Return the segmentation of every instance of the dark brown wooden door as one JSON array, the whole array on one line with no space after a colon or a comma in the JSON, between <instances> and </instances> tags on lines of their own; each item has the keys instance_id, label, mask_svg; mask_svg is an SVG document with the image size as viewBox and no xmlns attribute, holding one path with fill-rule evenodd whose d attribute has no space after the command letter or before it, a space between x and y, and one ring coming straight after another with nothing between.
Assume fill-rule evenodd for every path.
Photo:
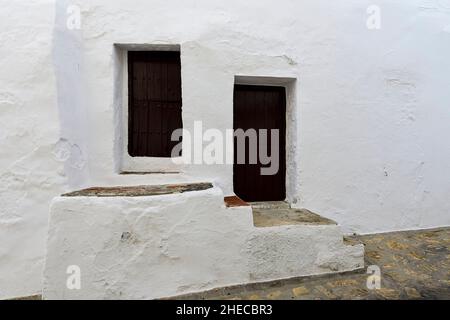
<instances>
[{"instance_id":1,"label":"dark brown wooden door","mask_svg":"<svg viewBox=\"0 0 450 320\"><path fill-rule=\"evenodd\" d=\"M279 164L277 174L269 175L261 175L261 167L270 167L261 163L259 142L261 137L257 137L258 142L256 148L258 156L256 164L250 164L249 149L249 145L250 139L246 139L245 148L245 157L246 163L242 164L237 163L238 156L237 152L238 140L235 136L234 143L234 150L235 156L234 160L233 173L234 192L242 199L246 201L276 201L285 200L286 195L285 186L285 175L286 169L285 158L286 112L286 96L284 87L243 85L235 85L234 92L234 130L241 129L245 130L254 128L257 132L260 129L279 129L279 147L278 154ZM267 145L268 155L273 157L271 146L271 140L270 131L268 131Z\"/></svg>"},{"instance_id":2,"label":"dark brown wooden door","mask_svg":"<svg viewBox=\"0 0 450 320\"><path fill-rule=\"evenodd\" d=\"M180 52L146 51L128 51L129 121L128 151L131 156L152 157L170 157L172 149L179 141L171 141L171 133L178 128L182 128L181 99L181 77Z\"/></svg>"}]
</instances>

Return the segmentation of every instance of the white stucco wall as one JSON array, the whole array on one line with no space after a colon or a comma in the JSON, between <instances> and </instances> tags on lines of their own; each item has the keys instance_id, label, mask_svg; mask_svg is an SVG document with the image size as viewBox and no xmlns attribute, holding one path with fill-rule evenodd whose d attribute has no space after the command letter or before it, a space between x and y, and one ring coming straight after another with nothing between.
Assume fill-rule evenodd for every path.
<instances>
[{"instance_id":1,"label":"white stucco wall","mask_svg":"<svg viewBox=\"0 0 450 320\"><path fill-rule=\"evenodd\" d=\"M272 1L236 2L203 1L192 3L184 1L137 1L128 6L119 1L96 0L86 4L80 2L83 13L82 28L84 72L82 76L87 88L90 128L95 128L89 150L92 179L101 183L111 183L112 179L130 182L133 177L111 177L114 167L114 154L111 139L117 129L114 125L114 69L117 65L112 44L179 44L181 48L184 128L192 130L194 120L203 120L204 126L222 129L232 128L232 99L234 76L266 76L295 78L296 111L291 116L297 121L296 136L287 147L292 160L287 167L295 167L295 176L289 175L288 180L298 206L310 208L338 221L346 231L367 233L402 229L431 227L450 224L450 180L444 173L450 170L450 143L444 138L450 131L448 106L450 99L449 81L450 62L447 58L450 48L450 4L449 0L379 1L375 4L381 8L381 30L370 30L366 27L367 9L374 2L357 0L332 3L328 1L283 1L274 6ZM187 175L212 179L228 193L232 192L232 166L193 166L185 169Z\"/></svg>"},{"instance_id":2,"label":"white stucco wall","mask_svg":"<svg viewBox=\"0 0 450 320\"><path fill-rule=\"evenodd\" d=\"M293 1L215 1L125 1L113 0L72 1L67 0L11 1L0 0L0 62L2 73L0 77L0 200L0 298L37 293L40 289L49 199L69 189L85 186L213 180L229 194L232 190L232 166L198 166L189 168L181 175L124 176L117 174L115 79L117 61L114 56L114 43L177 44L181 45L183 93L183 116L185 128L190 128L194 120L203 119L204 127L232 128L232 95L234 76L267 76L295 78L297 140L289 149L295 176L288 179L298 206L309 208L339 222L345 231L364 233L450 225L450 141L446 138L450 133L450 77L450 0L346 1L331 2L327 0ZM81 30L66 29L67 7L77 2L82 10ZM367 7L373 3L381 8L381 30L366 29Z\"/></svg>"},{"instance_id":3,"label":"white stucco wall","mask_svg":"<svg viewBox=\"0 0 450 320\"><path fill-rule=\"evenodd\" d=\"M64 155L58 141L60 137L52 56L52 38L54 15L54 1L2 1L0 3L0 190L0 299L39 293L42 286L42 281L48 214L50 200L64 189L66 179L63 166Z\"/></svg>"}]
</instances>

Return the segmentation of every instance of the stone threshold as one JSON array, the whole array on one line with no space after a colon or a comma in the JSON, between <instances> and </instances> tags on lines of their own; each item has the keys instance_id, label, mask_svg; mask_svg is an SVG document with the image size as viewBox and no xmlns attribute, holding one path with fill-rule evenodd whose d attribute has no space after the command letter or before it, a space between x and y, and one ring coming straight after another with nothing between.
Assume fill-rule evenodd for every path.
<instances>
[{"instance_id":1,"label":"stone threshold","mask_svg":"<svg viewBox=\"0 0 450 320\"><path fill-rule=\"evenodd\" d=\"M282 201L252 202L248 203L237 196L226 196L224 200L226 207L252 206L253 222L255 227L269 227L287 225L336 225L336 222L327 218L321 216L306 209L298 209L292 208L288 202Z\"/></svg>"},{"instance_id":2,"label":"stone threshold","mask_svg":"<svg viewBox=\"0 0 450 320\"><path fill-rule=\"evenodd\" d=\"M321 216L306 209L283 208L279 209L253 208L253 219L255 227L269 227L287 225L338 225L335 221L329 219Z\"/></svg>"}]
</instances>

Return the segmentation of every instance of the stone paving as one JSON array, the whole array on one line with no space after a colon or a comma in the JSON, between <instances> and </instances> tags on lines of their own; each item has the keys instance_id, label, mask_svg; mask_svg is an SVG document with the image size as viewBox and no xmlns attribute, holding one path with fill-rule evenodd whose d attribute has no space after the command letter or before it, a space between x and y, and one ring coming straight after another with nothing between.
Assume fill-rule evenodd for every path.
<instances>
[{"instance_id":1,"label":"stone paving","mask_svg":"<svg viewBox=\"0 0 450 320\"><path fill-rule=\"evenodd\" d=\"M215 289L207 292L182 296L177 298L192 299L249 299L253 300L262 299L450 299L450 227L430 230L398 232L351 237L345 240L352 242L358 241L365 244L366 255L365 260L366 266L375 265L379 266L381 270L381 289L368 290L367 285L368 275L366 271L324 276L318 276L275 281L268 283L246 285L227 288Z\"/></svg>"}]
</instances>

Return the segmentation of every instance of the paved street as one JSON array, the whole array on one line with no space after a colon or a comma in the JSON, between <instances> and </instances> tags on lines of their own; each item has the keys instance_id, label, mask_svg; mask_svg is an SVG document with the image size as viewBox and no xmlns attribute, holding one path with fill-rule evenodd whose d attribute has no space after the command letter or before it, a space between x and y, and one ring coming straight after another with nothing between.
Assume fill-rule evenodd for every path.
<instances>
[{"instance_id":1,"label":"paved street","mask_svg":"<svg viewBox=\"0 0 450 320\"><path fill-rule=\"evenodd\" d=\"M348 239L349 242L358 241L365 244L366 253L365 258L366 266L375 265L379 266L381 270L381 289L369 290L366 283L368 275L365 271L329 276L320 276L292 279L262 284L254 284L213 290L205 293L189 295L182 298L195 299L450 299L450 228L442 228L433 230L398 232L355 237Z\"/></svg>"}]
</instances>

